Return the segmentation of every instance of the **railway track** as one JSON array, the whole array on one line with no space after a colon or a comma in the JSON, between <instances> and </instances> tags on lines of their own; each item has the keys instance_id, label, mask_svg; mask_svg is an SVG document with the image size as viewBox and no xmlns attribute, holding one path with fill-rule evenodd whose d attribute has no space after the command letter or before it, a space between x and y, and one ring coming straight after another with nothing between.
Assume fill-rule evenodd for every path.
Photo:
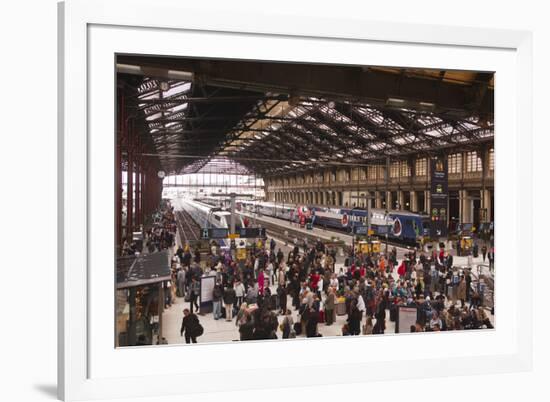
<instances>
[{"instance_id":1,"label":"railway track","mask_svg":"<svg viewBox=\"0 0 550 402\"><path fill-rule=\"evenodd\" d=\"M177 227L180 235L180 239L182 243L190 243L200 241L200 227L185 210L181 210L176 212Z\"/></svg>"}]
</instances>

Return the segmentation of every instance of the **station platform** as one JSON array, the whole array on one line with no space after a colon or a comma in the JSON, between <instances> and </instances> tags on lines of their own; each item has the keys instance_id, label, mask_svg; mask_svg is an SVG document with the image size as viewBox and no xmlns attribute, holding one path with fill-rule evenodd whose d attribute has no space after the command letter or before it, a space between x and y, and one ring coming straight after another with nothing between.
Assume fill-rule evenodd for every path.
<instances>
[{"instance_id":1,"label":"station platform","mask_svg":"<svg viewBox=\"0 0 550 402\"><path fill-rule=\"evenodd\" d=\"M276 225L290 232L295 232L310 238L318 238L325 242L329 242L335 239L343 241L347 245L352 245L352 236L344 233L335 231L322 229L314 226L311 230L302 227L296 223L264 215L260 216L247 213L239 212L241 215L246 216L261 225Z\"/></svg>"}]
</instances>

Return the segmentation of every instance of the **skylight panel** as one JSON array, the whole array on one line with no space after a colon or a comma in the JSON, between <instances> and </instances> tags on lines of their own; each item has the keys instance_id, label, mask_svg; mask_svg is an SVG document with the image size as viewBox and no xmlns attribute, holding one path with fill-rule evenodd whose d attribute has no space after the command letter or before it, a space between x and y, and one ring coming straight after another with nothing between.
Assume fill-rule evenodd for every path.
<instances>
[{"instance_id":1,"label":"skylight panel","mask_svg":"<svg viewBox=\"0 0 550 402\"><path fill-rule=\"evenodd\" d=\"M152 121L157 119L161 117L162 115L162 113L158 112L160 113L156 113L152 115L146 117L147 122L148 121Z\"/></svg>"},{"instance_id":2,"label":"skylight panel","mask_svg":"<svg viewBox=\"0 0 550 402\"><path fill-rule=\"evenodd\" d=\"M175 86L171 88L166 91L163 91L163 97L169 97L173 96L187 92L191 89L191 83L189 82L185 82L185 83Z\"/></svg>"},{"instance_id":3,"label":"skylight panel","mask_svg":"<svg viewBox=\"0 0 550 402\"><path fill-rule=\"evenodd\" d=\"M168 111L172 112L176 112L181 111L187 109L188 105L188 103L185 103L178 105L168 109Z\"/></svg>"}]
</instances>

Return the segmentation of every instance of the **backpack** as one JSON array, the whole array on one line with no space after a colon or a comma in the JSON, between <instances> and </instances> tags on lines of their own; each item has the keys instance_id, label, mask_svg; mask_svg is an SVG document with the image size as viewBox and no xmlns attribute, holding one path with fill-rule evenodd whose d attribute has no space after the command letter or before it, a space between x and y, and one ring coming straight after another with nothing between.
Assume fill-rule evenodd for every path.
<instances>
[{"instance_id":1,"label":"backpack","mask_svg":"<svg viewBox=\"0 0 550 402\"><path fill-rule=\"evenodd\" d=\"M203 336L204 330L203 326L199 323L198 323L194 332L194 336L197 337Z\"/></svg>"}]
</instances>

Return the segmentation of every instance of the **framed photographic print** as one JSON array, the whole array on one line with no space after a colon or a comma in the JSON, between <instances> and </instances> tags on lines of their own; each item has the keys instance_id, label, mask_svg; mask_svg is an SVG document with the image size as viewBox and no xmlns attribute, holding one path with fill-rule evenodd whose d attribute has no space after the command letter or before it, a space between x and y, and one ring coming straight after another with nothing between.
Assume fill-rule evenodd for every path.
<instances>
[{"instance_id":1,"label":"framed photographic print","mask_svg":"<svg viewBox=\"0 0 550 402\"><path fill-rule=\"evenodd\" d=\"M64 399L153 396L266 387L284 378L286 386L349 382L416 377L527 370L531 367L530 256L523 255L520 276L518 247L529 247L530 182L530 156L531 35L523 32L371 22L366 20L262 15L236 6L232 12L213 14L203 6L190 7L175 1L140 2L74 1L60 3L59 234L59 395ZM390 369L398 362L413 362L417 370L400 374ZM233 363L230 371L211 364L212 358L222 355ZM468 347L443 347L450 342ZM315 375L330 370L331 377Z\"/></svg>"}]
</instances>

